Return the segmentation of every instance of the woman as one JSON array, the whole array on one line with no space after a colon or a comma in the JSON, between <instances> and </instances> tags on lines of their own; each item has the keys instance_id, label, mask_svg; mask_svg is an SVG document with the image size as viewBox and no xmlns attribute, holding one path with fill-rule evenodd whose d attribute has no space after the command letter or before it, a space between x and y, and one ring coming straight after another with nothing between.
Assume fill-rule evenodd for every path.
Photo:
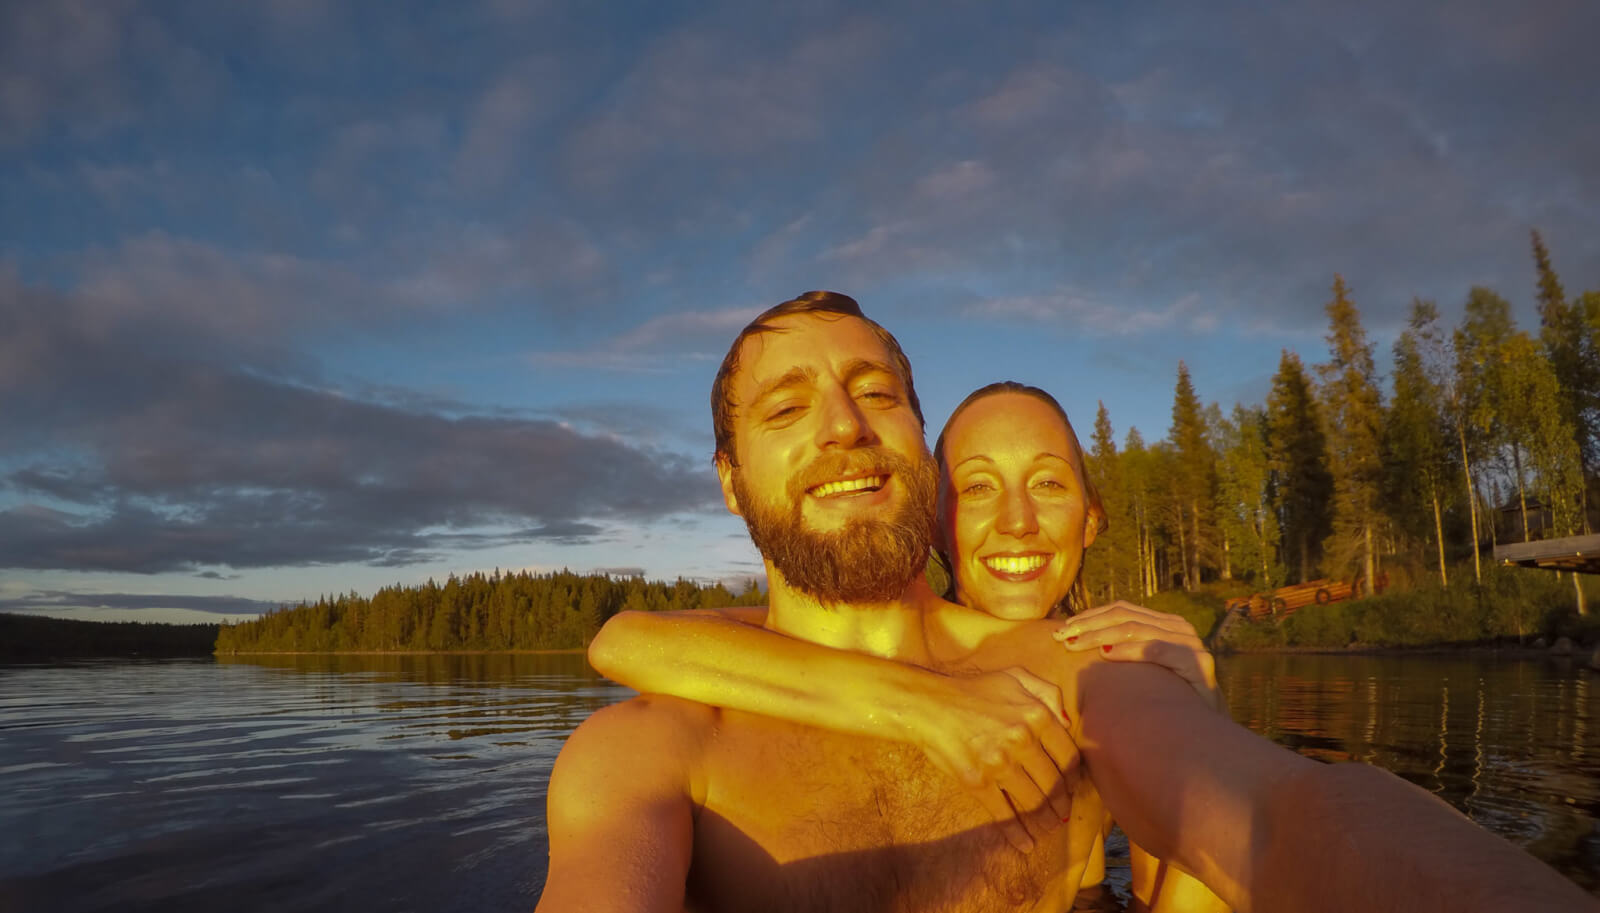
<instances>
[{"instance_id":1,"label":"woman","mask_svg":"<svg viewBox=\"0 0 1600 913\"><path fill-rule=\"evenodd\" d=\"M1021 669L966 678L806 644L752 627L764 618L764 609L715 613L623 613L610 621L590 647L590 662L601 672L632 687L796 721L832 730L908 742L921 748L932 761L973 788L1020 849L1033 845L1025 827L1040 828L1043 817L1012 810L1050 803L1062 817L1069 812L1060 778L1070 774L1076 758L1060 739L1061 696L1056 687ZM1061 406L1041 389L1006 383L979 389L957 407L935 447L940 473L937 542L956 600L987 613L949 612L940 635L950 643L973 648L991 636L1084 603L1080 572L1083 553L1105 523L1098 497L1084 475L1081 448ZM1068 650L1097 650L1108 660L1153 660L1180 673L1215 704L1214 671L1191 626L1175 617L1119 604L1075 615L1056 635ZM1204 887L1177 872L1161 873L1152 859L1136 849L1130 850L1134 895L1153 909L1219 909ZM1098 844L1081 883L1096 886L1104 873Z\"/></svg>"}]
</instances>

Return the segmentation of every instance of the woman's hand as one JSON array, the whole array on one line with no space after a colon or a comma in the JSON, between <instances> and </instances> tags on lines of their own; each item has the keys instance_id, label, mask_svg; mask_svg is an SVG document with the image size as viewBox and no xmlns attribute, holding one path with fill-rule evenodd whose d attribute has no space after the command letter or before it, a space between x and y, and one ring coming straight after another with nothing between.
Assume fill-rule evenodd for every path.
<instances>
[{"instance_id":1,"label":"woman's hand","mask_svg":"<svg viewBox=\"0 0 1600 913\"><path fill-rule=\"evenodd\" d=\"M978 798L1015 847L1024 853L1033 849L1033 837L1055 829L1071 816L1071 789L1076 782L1079 752L1067 728L1068 721L1058 687L1018 667L967 677L951 677L948 692L931 696L922 713L911 714L912 739L938 768L958 779Z\"/></svg>"},{"instance_id":2,"label":"woman's hand","mask_svg":"<svg viewBox=\"0 0 1600 913\"><path fill-rule=\"evenodd\" d=\"M1192 625L1180 616L1152 610L1121 600L1080 613L1068 619L1052 636L1071 651L1099 650L1107 660L1151 662L1170 669L1189 683L1217 712L1225 712L1216 680L1214 659L1204 646Z\"/></svg>"}]
</instances>

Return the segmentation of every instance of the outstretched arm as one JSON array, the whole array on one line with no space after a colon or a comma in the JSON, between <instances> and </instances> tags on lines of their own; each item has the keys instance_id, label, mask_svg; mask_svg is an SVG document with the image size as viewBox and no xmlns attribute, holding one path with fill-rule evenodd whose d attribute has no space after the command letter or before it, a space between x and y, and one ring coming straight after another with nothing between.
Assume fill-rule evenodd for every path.
<instances>
[{"instance_id":1,"label":"outstretched arm","mask_svg":"<svg viewBox=\"0 0 1600 913\"><path fill-rule=\"evenodd\" d=\"M770 716L838 732L909 743L920 747L933 763L970 787L1019 849L1031 849L1032 840L1013 807L1034 812L1023 816L1035 833L1051 830L1071 813L1065 776L1076 767L1077 754L1065 725L1059 689L1019 668L957 679L919 667L797 640L711 611L671 613L622 612L608 621L589 648L589 662L604 675L641 691L669 694L701 703ZM743 618L759 620L746 609Z\"/></svg>"},{"instance_id":2,"label":"outstretched arm","mask_svg":"<svg viewBox=\"0 0 1600 913\"><path fill-rule=\"evenodd\" d=\"M1401 913L1520 910L1598 910L1600 904L1541 862L1476 825L1437 798L1383 770L1359 763L1319 764L1265 740L1215 713L1198 713L1194 693L1177 678L1147 664L1096 663L1084 670L1079 686L1082 726L1079 742L1090 775L1105 802L1132 841L1197 875L1235 910L1382 911Z\"/></svg>"}]
</instances>

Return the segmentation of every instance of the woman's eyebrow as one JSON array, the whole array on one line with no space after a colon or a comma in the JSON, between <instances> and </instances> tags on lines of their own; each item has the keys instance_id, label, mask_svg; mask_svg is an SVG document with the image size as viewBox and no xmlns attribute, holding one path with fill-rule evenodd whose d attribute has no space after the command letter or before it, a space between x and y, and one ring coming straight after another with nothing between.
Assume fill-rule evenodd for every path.
<instances>
[{"instance_id":1,"label":"woman's eyebrow","mask_svg":"<svg viewBox=\"0 0 1600 913\"><path fill-rule=\"evenodd\" d=\"M985 454L979 453L966 458L955 464L952 469L958 468L974 461L982 461L989 464L993 464L993 459Z\"/></svg>"}]
</instances>

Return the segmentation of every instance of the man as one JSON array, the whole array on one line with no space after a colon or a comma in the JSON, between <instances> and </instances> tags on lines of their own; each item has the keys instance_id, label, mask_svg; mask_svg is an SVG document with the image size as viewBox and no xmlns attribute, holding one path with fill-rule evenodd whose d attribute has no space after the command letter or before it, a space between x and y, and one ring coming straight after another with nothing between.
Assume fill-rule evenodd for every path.
<instances>
[{"instance_id":1,"label":"man","mask_svg":"<svg viewBox=\"0 0 1600 913\"><path fill-rule=\"evenodd\" d=\"M954 648L945 630L974 613L936 598L921 579L930 534L933 473L908 365L894 340L843 296L815 292L772 309L740 334L719 373L712 404L718 419L717 469L728 508L745 518L766 562L771 595L767 626L790 636L930 668L980 672L1019 665L1059 687L1095 785L1132 840L1200 877L1236 910L1573 910L1595 906L1571 883L1398 778L1362 764L1321 765L1285 751L1208 711L1178 677L1149 665L1103 663L1058 649L1045 632L1023 625L989 638L974 652ZM553 770L549 791L550 868L539 911L1050 910L1069 903L1099 825L1098 802L1078 802L1056 823L1065 796L1036 786L1054 783L1080 800L1094 796L1086 782L1029 771L1036 784L1014 783L1007 790L1033 832L1030 853L1015 852L986 803L902 744L850 736L649 694L597 712L571 736ZM1069 752L1056 744L1045 762L1066 769Z\"/></svg>"},{"instance_id":2,"label":"man","mask_svg":"<svg viewBox=\"0 0 1600 913\"><path fill-rule=\"evenodd\" d=\"M986 804L906 745L838 734L663 697L644 696L599 712L573 734L552 773L549 814L551 868L540 910L908 910L1053 908L1069 906L1100 819L1034 787L1010 789L1032 831L1033 852L1018 853ZM1069 684L1085 658L1064 651L1037 631L1024 649L1019 639L997 638L994 646L966 656L942 639L933 619L946 612L978 614L938 599L923 580L931 536L936 477L906 359L893 339L843 296L815 293L768 311L734 343L712 396L719 428L717 468L727 506L744 518L767 564L770 603L766 626L793 637L935 669L957 660L964 671L996 670L1020 664ZM1073 748L1057 745L1047 764L1069 763ZM1067 789L1057 767L1034 778Z\"/></svg>"}]
</instances>

